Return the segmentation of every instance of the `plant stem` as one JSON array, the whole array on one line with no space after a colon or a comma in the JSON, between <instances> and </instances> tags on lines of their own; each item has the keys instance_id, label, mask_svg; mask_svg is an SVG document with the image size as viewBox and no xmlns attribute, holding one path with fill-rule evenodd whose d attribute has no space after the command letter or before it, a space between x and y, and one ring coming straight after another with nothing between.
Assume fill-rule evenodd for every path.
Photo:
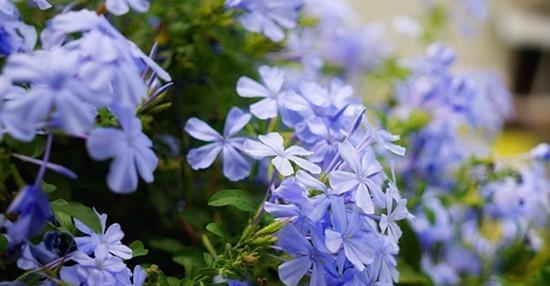
<instances>
[{"instance_id":1,"label":"plant stem","mask_svg":"<svg viewBox=\"0 0 550 286\"><path fill-rule=\"evenodd\" d=\"M35 181L34 186L35 188L39 188L46 171L48 165L47 165L51 154L51 150L53 141L53 134L49 132L47 139L46 147L45 152L42 163Z\"/></svg>"}]
</instances>

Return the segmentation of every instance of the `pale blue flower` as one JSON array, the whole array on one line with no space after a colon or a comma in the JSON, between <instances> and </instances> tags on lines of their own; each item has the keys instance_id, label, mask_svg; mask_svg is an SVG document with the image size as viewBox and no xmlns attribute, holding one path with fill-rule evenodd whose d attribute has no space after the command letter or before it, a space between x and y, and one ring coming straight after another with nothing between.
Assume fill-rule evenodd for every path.
<instances>
[{"instance_id":1,"label":"pale blue flower","mask_svg":"<svg viewBox=\"0 0 550 286\"><path fill-rule=\"evenodd\" d=\"M121 259L110 255L105 245L100 244L94 251L93 257L89 256L83 252L78 251L71 255L71 260L78 264L64 267L60 271L60 276L62 280L72 285L92 286L99 285L111 286L126 285L130 285L129 278L131 274L130 271Z\"/></svg>"},{"instance_id":2,"label":"pale blue flower","mask_svg":"<svg viewBox=\"0 0 550 286\"><path fill-rule=\"evenodd\" d=\"M284 29L292 29L296 27L300 8L302 4L302 0L283 0L279 1L261 0L244 0L239 3L238 7L239 7L246 11L239 19L244 28L249 31L257 33L261 33L273 41L277 42L284 39ZM236 5L233 0L228 3L233 6Z\"/></svg>"},{"instance_id":3,"label":"pale blue flower","mask_svg":"<svg viewBox=\"0 0 550 286\"><path fill-rule=\"evenodd\" d=\"M283 71L274 67L262 66L259 68L259 72L261 79L261 83L258 82L248 77L241 77L237 84L237 92L241 97L250 98L264 98L250 106L251 113L260 119L267 119L277 117L279 107L281 104L281 99L283 84L285 79L285 75Z\"/></svg>"},{"instance_id":4,"label":"pale blue flower","mask_svg":"<svg viewBox=\"0 0 550 286\"><path fill-rule=\"evenodd\" d=\"M399 249L392 238L371 232L372 233L367 234L367 238L374 252L374 261L367 267L370 277L381 284L386 283L389 285L394 285L394 283L398 282L399 274L397 270L397 262L396 257L398 253Z\"/></svg>"},{"instance_id":5,"label":"pale blue flower","mask_svg":"<svg viewBox=\"0 0 550 286\"><path fill-rule=\"evenodd\" d=\"M48 24L47 28L58 37L76 33L82 33L82 38L64 45L68 48L76 50L86 60L81 65L81 78L94 88L111 97L111 102L120 106L136 108L146 97L148 89L142 75L146 68L150 68L159 78L165 81L171 81L170 76L159 66L136 46L116 30L105 18L92 11L85 10L70 12L56 16Z\"/></svg>"},{"instance_id":6,"label":"pale blue flower","mask_svg":"<svg viewBox=\"0 0 550 286\"><path fill-rule=\"evenodd\" d=\"M145 270L139 265L136 265L134 268L132 278L132 286L140 286L144 284L146 280L147 276L147 274Z\"/></svg>"},{"instance_id":7,"label":"pale blue flower","mask_svg":"<svg viewBox=\"0 0 550 286\"><path fill-rule=\"evenodd\" d=\"M98 234L76 218L74 222L77 229L88 236L74 237L79 250L89 255L93 254L94 251L100 244L105 246L108 252L112 255L124 260L132 258L132 250L121 242L124 236L124 234L119 224L117 223L111 225L107 228L106 226L107 214L100 214L96 212L101 224L101 232Z\"/></svg>"},{"instance_id":8,"label":"pale blue flower","mask_svg":"<svg viewBox=\"0 0 550 286\"><path fill-rule=\"evenodd\" d=\"M394 242L397 246L397 243L402 234L401 230L397 223L397 222L406 218L410 216L407 207L407 199L400 199L396 200L396 204L394 208L394 198L392 195L392 188L395 188L393 183L386 192L386 214L382 214L379 222L380 228L382 233L386 233Z\"/></svg>"},{"instance_id":9,"label":"pale blue flower","mask_svg":"<svg viewBox=\"0 0 550 286\"><path fill-rule=\"evenodd\" d=\"M26 94L10 99L11 110L16 113L19 120L20 129L30 131L19 138L26 141L34 138L34 128L44 125L44 121L53 114L54 119L51 124L62 129L69 134L81 134L90 130L94 126L95 113L92 107L104 105L109 99L103 95L97 94L93 88L79 77L80 58L78 54L61 48L57 48L47 51L37 51L30 54L14 54L9 57L3 71L5 76L17 83L29 84L30 88Z\"/></svg>"},{"instance_id":10,"label":"pale blue flower","mask_svg":"<svg viewBox=\"0 0 550 286\"><path fill-rule=\"evenodd\" d=\"M8 19L15 19L19 16L19 12L15 5L13 4L11 0L0 0L0 22L1 22Z\"/></svg>"},{"instance_id":11,"label":"pale blue flower","mask_svg":"<svg viewBox=\"0 0 550 286\"><path fill-rule=\"evenodd\" d=\"M52 6L48 1L44 0L33 0L34 3L42 10L48 9L52 7Z\"/></svg>"},{"instance_id":12,"label":"pale blue flower","mask_svg":"<svg viewBox=\"0 0 550 286\"><path fill-rule=\"evenodd\" d=\"M279 173L284 176L290 176L295 172L290 162L293 162L303 169L314 174L318 174L321 172L321 168L308 160L303 158L311 155L313 153L298 146L292 146L287 149L284 148L283 139L279 133L270 133L266 135L259 135L259 141L247 139L244 143L243 148L245 152L254 158L261 159L268 157L274 157L271 161Z\"/></svg>"},{"instance_id":13,"label":"pale blue flower","mask_svg":"<svg viewBox=\"0 0 550 286\"><path fill-rule=\"evenodd\" d=\"M308 241L293 225L286 225L278 234L278 245L284 249L286 253L292 255L291 259L283 263L279 266L279 277L284 284L288 286L296 286L304 276L311 271L311 276L309 285L314 286L322 286L327 285L325 275L330 268L334 268L334 264L333 260L328 253L316 233L311 233L312 241Z\"/></svg>"},{"instance_id":14,"label":"pale blue flower","mask_svg":"<svg viewBox=\"0 0 550 286\"><path fill-rule=\"evenodd\" d=\"M228 114L225 123L223 135L220 134L203 121L195 118L189 119L184 128L186 132L196 139L212 143L189 151L186 159L194 170L204 169L210 167L221 152L223 160L223 171L225 176L231 180L235 181L240 180L249 175L251 167L251 163L239 153L243 150L242 146L245 138L241 137L233 137L247 125L251 118L250 114L243 112L240 108L233 107Z\"/></svg>"},{"instance_id":15,"label":"pale blue flower","mask_svg":"<svg viewBox=\"0 0 550 286\"><path fill-rule=\"evenodd\" d=\"M35 28L31 26L25 24L17 20L11 19L3 20L0 14L0 57L7 56L13 53L23 52L27 52L31 51L34 47L37 40L37 36Z\"/></svg>"},{"instance_id":16,"label":"pale blue flower","mask_svg":"<svg viewBox=\"0 0 550 286\"><path fill-rule=\"evenodd\" d=\"M375 255L371 247L368 239L366 239L366 233L359 212L357 208L353 208L351 214L348 214L342 197L333 201L331 205L332 216L331 216L332 228L325 230L326 240L326 248L333 253L338 253L342 248L345 256L359 271L363 271L367 265L374 261Z\"/></svg>"},{"instance_id":17,"label":"pale blue flower","mask_svg":"<svg viewBox=\"0 0 550 286\"><path fill-rule=\"evenodd\" d=\"M344 160L351 172L342 170L337 170L330 173L329 177L332 188L339 194L345 193L351 191L355 191L355 200L357 205L362 209L364 213L373 214L375 210L375 205L370 195L379 196L382 194L380 183L374 178L383 172L382 166L378 162L374 156L370 153L359 154L353 145L347 141L339 145L339 154Z\"/></svg>"},{"instance_id":18,"label":"pale blue flower","mask_svg":"<svg viewBox=\"0 0 550 286\"><path fill-rule=\"evenodd\" d=\"M118 16L128 13L131 8L136 11L141 13L145 12L149 9L150 5L149 0L106 0L105 3L107 10L111 13Z\"/></svg>"},{"instance_id":19,"label":"pale blue flower","mask_svg":"<svg viewBox=\"0 0 550 286\"><path fill-rule=\"evenodd\" d=\"M107 180L110 189L117 193L128 193L136 190L138 183L138 174L145 182L150 183L154 180L153 173L158 164L158 159L152 149L152 142L141 130L141 123L139 119L135 117L133 110L125 108L114 108L113 111L119 122L122 129L110 128L98 128L92 131L89 136L87 142L87 148L91 157L96 160L105 160L109 158L113 158Z\"/></svg>"}]
</instances>

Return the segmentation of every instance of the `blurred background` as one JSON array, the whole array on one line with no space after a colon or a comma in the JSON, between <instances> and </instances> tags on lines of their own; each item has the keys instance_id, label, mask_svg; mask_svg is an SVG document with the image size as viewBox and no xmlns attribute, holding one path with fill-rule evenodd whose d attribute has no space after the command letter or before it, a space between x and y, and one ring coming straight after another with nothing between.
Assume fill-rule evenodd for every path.
<instances>
[{"instance_id":1,"label":"blurred background","mask_svg":"<svg viewBox=\"0 0 550 286\"><path fill-rule=\"evenodd\" d=\"M509 124L502 138L497 141L497 151L504 153L512 153L524 151L541 141L550 141L550 0L407 0L399 1L377 0L352 0L351 2L360 14L363 22L383 25L395 46L395 50L398 54L407 56L417 54L422 51L423 46L411 38L420 33L409 25L403 30L403 22L407 23L426 18L426 13L433 13L433 6L448 7L445 11L448 23L436 38L455 48L459 58L456 68L467 70L476 69L500 71L515 97L516 116ZM479 17L470 18L446 12L461 13L457 5L475 7ZM403 37L404 33L411 37ZM423 23L419 23L420 30Z\"/></svg>"}]
</instances>

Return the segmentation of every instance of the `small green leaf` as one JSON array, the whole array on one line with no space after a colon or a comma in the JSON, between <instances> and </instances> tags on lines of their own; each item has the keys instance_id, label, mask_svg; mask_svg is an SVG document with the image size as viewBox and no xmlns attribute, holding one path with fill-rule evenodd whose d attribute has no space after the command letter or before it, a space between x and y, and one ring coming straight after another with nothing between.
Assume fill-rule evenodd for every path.
<instances>
[{"instance_id":1,"label":"small green leaf","mask_svg":"<svg viewBox=\"0 0 550 286\"><path fill-rule=\"evenodd\" d=\"M0 234L0 253L2 253L6 250L8 246L8 242L7 238L3 235Z\"/></svg>"},{"instance_id":2,"label":"small green leaf","mask_svg":"<svg viewBox=\"0 0 550 286\"><path fill-rule=\"evenodd\" d=\"M171 253L175 253L180 251L185 248L184 247L182 243L176 240L168 238L164 238L160 239L152 240L149 243L150 246L156 249Z\"/></svg>"},{"instance_id":3,"label":"small green leaf","mask_svg":"<svg viewBox=\"0 0 550 286\"><path fill-rule=\"evenodd\" d=\"M51 203L52 210L56 213L57 212L65 214L70 216L79 220L91 229L98 233L102 232L102 227L99 218L92 208L83 205L79 203L65 201L65 200L60 199Z\"/></svg>"},{"instance_id":4,"label":"small green leaf","mask_svg":"<svg viewBox=\"0 0 550 286\"><path fill-rule=\"evenodd\" d=\"M243 191L239 190L223 190L213 195L209 200L208 205L217 207L222 206L226 206L230 205L240 210L248 212L254 212L257 206L253 198L247 193Z\"/></svg>"},{"instance_id":5,"label":"small green leaf","mask_svg":"<svg viewBox=\"0 0 550 286\"><path fill-rule=\"evenodd\" d=\"M18 153L31 157L35 158L43 154L45 145L45 141L44 137L38 136L30 142L22 142L15 139L9 136L4 137L4 142L10 147Z\"/></svg>"},{"instance_id":6,"label":"small green leaf","mask_svg":"<svg viewBox=\"0 0 550 286\"><path fill-rule=\"evenodd\" d=\"M133 258L141 256L144 256L148 254L148 250L144 248L144 244L141 241L137 240L133 242L132 242L129 247L132 249L132 256Z\"/></svg>"},{"instance_id":7,"label":"small green leaf","mask_svg":"<svg viewBox=\"0 0 550 286\"><path fill-rule=\"evenodd\" d=\"M42 182L41 190L47 194L49 194L57 190L57 187L51 184L45 183L47 182Z\"/></svg>"},{"instance_id":8,"label":"small green leaf","mask_svg":"<svg viewBox=\"0 0 550 286\"><path fill-rule=\"evenodd\" d=\"M430 208L426 206L423 207L427 218L431 225L434 225L436 221L436 217L434 211Z\"/></svg>"},{"instance_id":9,"label":"small green leaf","mask_svg":"<svg viewBox=\"0 0 550 286\"><path fill-rule=\"evenodd\" d=\"M215 223L211 223L206 226L206 228L207 230L220 237L223 239L225 239L229 236L228 235L225 231L220 224Z\"/></svg>"}]
</instances>

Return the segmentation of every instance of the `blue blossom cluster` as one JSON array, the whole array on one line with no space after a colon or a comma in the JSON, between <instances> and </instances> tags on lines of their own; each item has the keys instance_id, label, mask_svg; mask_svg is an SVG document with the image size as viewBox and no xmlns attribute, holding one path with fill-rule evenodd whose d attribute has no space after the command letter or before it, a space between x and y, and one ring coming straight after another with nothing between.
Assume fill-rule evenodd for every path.
<instances>
[{"instance_id":1,"label":"blue blossom cluster","mask_svg":"<svg viewBox=\"0 0 550 286\"><path fill-rule=\"evenodd\" d=\"M114 158L108 178L109 187L115 192L124 193L134 191L138 185L137 172L147 183L153 180L152 172L156 167L158 160L151 150L152 143L141 131L141 126L133 111L163 91L162 81L170 81L169 75L133 44L112 27L106 18L88 10L66 12L53 18L41 35L41 42L43 49L22 53L13 53L6 60L2 73L1 133L7 133L20 141L30 141L39 133L59 130L68 135L86 138L89 152L94 159L101 160ZM102 109L108 109L118 120L121 129L103 128L95 129L97 113ZM73 37L76 32L80 37Z\"/></svg>"},{"instance_id":2,"label":"blue blossom cluster","mask_svg":"<svg viewBox=\"0 0 550 286\"><path fill-rule=\"evenodd\" d=\"M311 80L321 77L323 68L332 67L341 70L340 76L350 81L358 80L363 73L371 71L380 65L390 54L393 47L385 37L386 32L383 25L375 23L365 25L359 21L360 17L347 1L307 0L304 6L304 17L318 21L317 25L300 27L290 32L285 51L280 55L284 58L302 63L298 68L302 77ZM297 68L292 66L290 68Z\"/></svg>"},{"instance_id":3,"label":"blue blossom cluster","mask_svg":"<svg viewBox=\"0 0 550 286\"><path fill-rule=\"evenodd\" d=\"M279 266L280 280L287 285L296 285L305 276L310 276L310 285L370 285L376 283L392 284L398 280L396 256L399 251L398 241L402 233L397 222L410 217L406 204L406 199L402 199L395 184L395 178L388 177L381 163L404 155L405 149L393 143L399 138L369 124L364 114L366 109L353 94L353 89L339 80L333 80L326 86L310 81L304 81L296 88L289 87L287 76L281 68L262 66L259 70L260 80L244 77L237 82L237 93L242 97L260 99L249 106L251 115L237 108L230 109L222 135L200 120L193 118L187 121L185 129L191 136L208 144L190 151L187 158L193 170L211 167L216 158L221 158L225 176L231 180L240 180L249 176L253 160L259 161L260 169L267 165L267 199L264 203L264 210L277 219L289 222L278 234L279 241L276 247L291 258ZM236 135L254 118L266 121L267 133L256 138L244 135Z\"/></svg>"},{"instance_id":4,"label":"blue blossom cluster","mask_svg":"<svg viewBox=\"0 0 550 286\"><path fill-rule=\"evenodd\" d=\"M453 174L463 161L472 155L485 156L489 154L489 146L487 142L495 137L504 125L504 121L513 115L512 99L499 76L493 72L457 73L452 72L452 66L456 59L455 51L438 42L427 47L425 56L407 61L403 64L412 71L407 79L396 86L396 95L397 105L388 110L393 117L408 120L416 113L421 112L429 117L429 123L411 137L409 155L398 169L408 177L414 177L414 180L426 180L431 184L442 187L452 186L455 182Z\"/></svg>"},{"instance_id":5,"label":"blue blossom cluster","mask_svg":"<svg viewBox=\"0 0 550 286\"><path fill-rule=\"evenodd\" d=\"M78 220L74 221L76 228L84 235L73 238L70 234L63 232L49 232L45 234L44 239L38 246L31 243L25 244L22 248L22 253L16 264L19 268L25 270L37 270L44 267L51 268L59 268L59 278L48 276L38 271L42 285L56 285L60 280L69 285L110 285L115 286L122 285L135 286L144 284L146 277L146 273L140 266L136 266L132 272L123 261L132 258L132 250L121 242L124 236L119 224L106 225L107 215L97 213L101 223L101 232L97 233Z\"/></svg>"},{"instance_id":6,"label":"blue blossom cluster","mask_svg":"<svg viewBox=\"0 0 550 286\"><path fill-rule=\"evenodd\" d=\"M424 189L419 205L413 211L416 219L410 222L421 244L423 253L421 263L423 269L437 285L459 284L462 276L471 275L478 276L484 271L497 272L499 251L520 241L528 241L527 245L533 249L541 249L543 242L539 231L545 227L550 209L550 181L548 177L548 145L541 145L528 154L508 159L496 157L493 173L510 169L517 170L517 176L505 176L496 180L489 180L489 170L480 166L468 167L467 179L477 182L476 189L466 190L456 189L464 181L457 174L470 164L472 158L483 158L490 157L491 142L503 126L505 120L512 115L511 97L500 79L493 73L453 73L450 69L455 59L454 52L440 43L429 46L425 56L405 63L411 70L411 75L396 87L397 106L391 109L392 116L407 120L420 111L430 117L429 123L411 136L408 151L410 155L398 164L398 168L409 190Z\"/></svg>"},{"instance_id":7,"label":"blue blossom cluster","mask_svg":"<svg viewBox=\"0 0 550 286\"><path fill-rule=\"evenodd\" d=\"M75 221L76 228L87 236L73 238L67 233L54 231L46 233L42 242L36 245L29 241L42 234L47 223L55 223L46 194L41 189L45 171L50 170L74 179L78 176L65 167L49 162L55 136L63 135L84 139L90 156L96 160L113 159L107 179L108 187L117 194L136 191L140 177L146 182L153 182L153 173L158 164L158 159L152 149L152 142L143 132L136 111L152 102L169 87L170 76L153 61L155 47L151 55L147 55L115 29L105 17L89 10L71 11L69 6L63 13L53 17L40 34L40 49L35 49L38 40L36 29L20 21L18 9L10 0L0 1L0 56L6 57L0 78L0 140L6 135L23 142L29 142L40 136L47 136L43 161L20 154L13 153L14 157L40 166L35 183L22 189L7 210L8 217L0 217L0 230L8 242L7 254L11 258L18 258L17 265L24 270L38 270L61 266L70 261L72 266L61 267L60 278L47 276L44 272L37 271L45 281L43 285L57 285L59 278L70 285L142 285L145 279L144 271L138 266L132 274L123 261L132 257L131 250L120 242L124 235L117 223L106 229L106 215L99 215L102 226L102 233L95 233L81 222ZM106 7L114 14L126 13L129 7L142 12L148 9L149 2L141 0L115 1L107 0ZM98 127L100 113L112 115L119 126ZM33 2L43 10L52 7L46 0L36 0Z\"/></svg>"}]
</instances>

